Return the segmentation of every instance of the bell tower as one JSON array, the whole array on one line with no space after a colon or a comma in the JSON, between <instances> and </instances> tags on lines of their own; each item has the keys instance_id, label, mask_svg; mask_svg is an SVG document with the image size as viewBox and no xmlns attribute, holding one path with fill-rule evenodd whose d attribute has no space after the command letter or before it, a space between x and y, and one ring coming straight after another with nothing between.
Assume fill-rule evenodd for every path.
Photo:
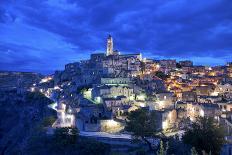
<instances>
[{"instance_id":1,"label":"bell tower","mask_svg":"<svg viewBox=\"0 0 232 155\"><path fill-rule=\"evenodd\" d=\"M109 56L109 55L113 55L113 39L111 35L109 35L107 39L107 46L106 55Z\"/></svg>"}]
</instances>

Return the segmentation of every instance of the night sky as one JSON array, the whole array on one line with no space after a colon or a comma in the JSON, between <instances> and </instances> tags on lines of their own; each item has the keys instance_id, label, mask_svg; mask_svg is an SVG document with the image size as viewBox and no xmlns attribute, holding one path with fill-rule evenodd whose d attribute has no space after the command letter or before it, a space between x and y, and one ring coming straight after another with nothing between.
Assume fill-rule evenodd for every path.
<instances>
[{"instance_id":1,"label":"night sky","mask_svg":"<svg viewBox=\"0 0 232 155\"><path fill-rule=\"evenodd\" d=\"M65 64L83 59L87 59L91 53L105 51L106 38L110 33L114 39L114 47L123 53L136 53L141 52L144 57L159 59L163 59L174 58L178 60L187 59L193 60L194 64L213 65L223 65L228 61L232 61L232 0L0 0L0 70L31 71L46 73L51 73L55 70L63 69Z\"/></svg>"}]
</instances>

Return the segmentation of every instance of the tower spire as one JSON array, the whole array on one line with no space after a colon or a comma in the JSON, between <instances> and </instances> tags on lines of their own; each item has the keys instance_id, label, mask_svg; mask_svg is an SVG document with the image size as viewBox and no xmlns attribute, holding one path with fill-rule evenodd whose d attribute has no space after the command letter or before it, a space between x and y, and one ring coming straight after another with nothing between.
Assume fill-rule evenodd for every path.
<instances>
[{"instance_id":1,"label":"tower spire","mask_svg":"<svg viewBox=\"0 0 232 155\"><path fill-rule=\"evenodd\" d=\"M106 55L108 56L109 55L113 55L113 39L111 35L109 35L107 39L107 46Z\"/></svg>"}]
</instances>

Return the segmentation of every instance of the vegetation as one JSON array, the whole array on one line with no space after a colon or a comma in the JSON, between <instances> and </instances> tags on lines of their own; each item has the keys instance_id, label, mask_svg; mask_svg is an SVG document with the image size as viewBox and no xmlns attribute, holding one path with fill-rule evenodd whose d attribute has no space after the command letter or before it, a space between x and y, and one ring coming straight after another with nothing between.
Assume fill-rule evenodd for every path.
<instances>
[{"instance_id":1,"label":"vegetation","mask_svg":"<svg viewBox=\"0 0 232 155\"><path fill-rule=\"evenodd\" d=\"M166 80L169 76L164 73L161 71L157 71L155 74L156 76L163 80Z\"/></svg>"},{"instance_id":2,"label":"vegetation","mask_svg":"<svg viewBox=\"0 0 232 155\"><path fill-rule=\"evenodd\" d=\"M159 149L156 154L159 155L167 155L168 151L167 153L169 146L167 141L166 143L166 147L164 148L163 142L161 139L160 144L160 145Z\"/></svg>"},{"instance_id":3,"label":"vegetation","mask_svg":"<svg viewBox=\"0 0 232 155\"><path fill-rule=\"evenodd\" d=\"M43 124L41 124L45 127L51 126L56 120L56 117L52 115L50 116L49 116L45 118L44 117Z\"/></svg>"},{"instance_id":4,"label":"vegetation","mask_svg":"<svg viewBox=\"0 0 232 155\"><path fill-rule=\"evenodd\" d=\"M181 68L183 67L179 64L181 63L176 63L176 68Z\"/></svg>"},{"instance_id":5,"label":"vegetation","mask_svg":"<svg viewBox=\"0 0 232 155\"><path fill-rule=\"evenodd\" d=\"M34 101L38 101L46 103L51 103L52 101L43 94L39 92L27 92L25 98L27 102L32 102L33 104Z\"/></svg>"},{"instance_id":6,"label":"vegetation","mask_svg":"<svg viewBox=\"0 0 232 155\"><path fill-rule=\"evenodd\" d=\"M151 151L155 151L153 147L152 148L152 143L146 138L149 137L156 137L157 133L158 133L156 120L156 113L154 112L150 112L144 109L138 109L128 114L127 119L125 130L129 132L131 132L135 139L140 139L144 141L144 142L148 144L149 148Z\"/></svg>"},{"instance_id":7,"label":"vegetation","mask_svg":"<svg viewBox=\"0 0 232 155\"><path fill-rule=\"evenodd\" d=\"M192 124L191 128L188 128L184 136L183 135L183 140L186 144L190 144L192 146L196 148L196 150L198 153L199 154L203 151L207 152L205 153L210 153L210 152L215 155L218 155L220 152L222 146L225 142L224 137L225 137L225 133L223 128L212 118L201 117L197 119L197 121Z\"/></svg>"},{"instance_id":8,"label":"vegetation","mask_svg":"<svg viewBox=\"0 0 232 155\"><path fill-rule=\"evenodd\" d=\"M43 133L35 134L30 140L25 154L36 155L44 154L57 155L69 154L70 155L85 155L89 154L100 155L104 155L109 154L110 150L110 146L106 144L99 142L98 142L93 139L89 139L84 137L80 138L79 137L79 132L77 128L60 128L55 130L53 135L47 135L44 131Z\"/></svg>"},{"instance_id":9,"label":"vegetation","mask_svg":"<svg viewBox=\"0 0 232 155\"><path fill-rule=\"evenodd\" d=\"M145 71L145 62L141 61L140 65L142 73L146 72Z\"/></svg>"},{"instance_id":10,"label":"vegetation","mask_svg":"<svg viewBox=\"0 0 232 155\"><path fill-rule=\"evenodd\" d=\"M78 138L79 130L77 128L65 127L63 128L59 128L55 130L54 135L54 140L58 146L59 147L70 145L76 144Z\"/></svg>"},{"instance_id":11,"label":"vegetation","mask_svg":"<svg viewBox=\"0 0 232 155\"><path fill-rule=\"evenodd\" d=\"M195 147L192 147L191 150L191 155L198 155L197 151L196 151Z\"/></svg>"},{"instance_id":12,"label":"vegetation","mask_svg":"<svg viewBox=\"0 0 232 155\"><path fill-rule=\"evenodd\" d=\"M178 136L173 136L175 137L170 137L168 140L168 147L167 154L174 155L189 155L190 153L190 151L191 147L189 145L185 144L180 140Z\"/></svg>"},{"instance_id":13,"label":"vegetation","mask_svg":"<svg viewBox=\"0 0 232 155\"><path fill-rule=\"evenodd\" d=\"M77 93L83 93L83 92L88 90L88 89L92 87L91 85L84 85L86 86L81 86L77 88Z\"/></svg>"},{"instance_id":14,"label":"vegetation","mask_svg":"<svg viewBox=\"0 0 232 155\"><path fill-rule=\"evenodd\" d=\"M38 131L44 130L43 122L45 118L52 116L56 116L56 112L47 107L48 103L49 104L53 102L45 96L40 93L36 93L26 92L22 94L18 94L16 90L10 91L0 91L0 95L2 99L0 102L0 118L1 116L0 124L0 144L3 149L0 154L23 154L24 148L26 142L27 145L28 139L31 139L32 134Z\"/></svg>"}]
</instances>

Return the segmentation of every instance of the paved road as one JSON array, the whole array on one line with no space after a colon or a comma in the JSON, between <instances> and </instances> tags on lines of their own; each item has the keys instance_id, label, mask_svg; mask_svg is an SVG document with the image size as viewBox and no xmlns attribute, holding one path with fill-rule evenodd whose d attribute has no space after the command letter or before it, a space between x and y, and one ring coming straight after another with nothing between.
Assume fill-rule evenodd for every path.
<instances>
[{"instance_id":1,"label":"paved road","mask_svg":"<svg viewBox=\"0 0 232 155\"><path fill-rule=\"evenodd\" d=\"M126 134L114 134L103 132L90 132L80 131L80 134L81 136L94 137L110 138L113 139L128 139L128 140L132 139L131 136L132 135Z\"/></svg>"}]
</instances>

